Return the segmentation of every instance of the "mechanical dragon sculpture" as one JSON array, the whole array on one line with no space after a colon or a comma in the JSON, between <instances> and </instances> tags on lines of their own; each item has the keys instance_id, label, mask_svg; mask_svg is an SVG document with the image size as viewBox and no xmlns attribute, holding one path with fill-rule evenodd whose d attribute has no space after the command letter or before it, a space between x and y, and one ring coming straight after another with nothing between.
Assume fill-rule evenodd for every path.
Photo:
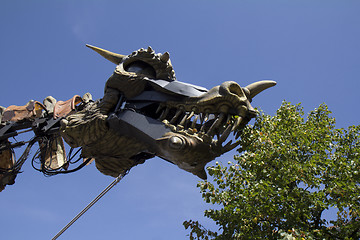
<instances>
[{"instance_id":1,"label":"mechanical dragon sculpture","mask_svg":"<svg viewBox=\"0 0 360 240\"><path fill-rule=\"evenodd\" d=\"M115 70L106 83L103 99L93 101L89 92L82 97L76 96L67 101L57 101L52 97L47 97L43 102L31 101L25 106L0 107L0 190L13 183L34 144L38 143L39 147L32 160L34 168L48 175L72 172L94 160L98 170L104 174L116 177L148 159L158 156L201 178L206 180L205 164L238 146L238 141L227 140L233 131L236 139L240 137L242 129L257 113L250 103L258 93L276 84L274 81L260 81L241 88L236 82L228 81L209 90L202 87L177 81L168 53L156 54L151 47L147 49L140 49L126 56L88 45L87 46L117 65ZM28 142L9 141L22 132L32 130L35 136ZM66 156L63 139L72 148L78 148L81 153L78 159L74 161L74 153ZM15 161L14 148L28 144L20 158ZM73 169L69 169L69 165L82 159L84 161Z\"/></svg>"}]
</instances>

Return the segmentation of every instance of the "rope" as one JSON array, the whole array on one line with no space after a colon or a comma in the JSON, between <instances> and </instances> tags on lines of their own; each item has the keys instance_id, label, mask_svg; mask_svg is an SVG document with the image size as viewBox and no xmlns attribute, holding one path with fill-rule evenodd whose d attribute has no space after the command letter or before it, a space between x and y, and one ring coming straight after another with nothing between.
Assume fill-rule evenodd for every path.
<instances>
[{"instance_id":1,"label":"rope","mask_svg":"<svg viewBox=\"0 0 360 240\"><path fill-rule=\"evenodd\" d=\"M51 239L54 240L55 240L61 235L74 223L87 211L102 197L113 187L130 171L128 170L123 173L122 173L110 184L93 200L79 213L62 229Z\"/></svg>"}]
</instances>

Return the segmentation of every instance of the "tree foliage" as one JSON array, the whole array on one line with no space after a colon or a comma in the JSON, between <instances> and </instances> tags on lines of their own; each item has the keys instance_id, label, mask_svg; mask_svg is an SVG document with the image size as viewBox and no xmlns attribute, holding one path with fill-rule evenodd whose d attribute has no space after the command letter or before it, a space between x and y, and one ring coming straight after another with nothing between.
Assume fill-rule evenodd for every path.
<instances>
[{"instance_id":1,"label":"tree foliage","mask_svg":"<svg viewBox=\"0 0 360 240\"><path fill-rule=\"evenodd\" d=\"M204 200L219 207L205 211L205 216L215 221L219 228L219 232L213 232L203 227L198 221L190 220L183 223L186 229L190 229L190 239L360 239L360 233L360 126L351 126L347 129L335 129L335 119L330 117L330 112L324 104L310 113L305 120L302 106L284 102L274 117L262 113L257 117L253 126L248 126L243 130L239 152L241 155L234 157L235 161L223 166L218 163L207 169L214 181L203 181L198 184ZM337 219L328 221L323 214L330 209L337 212Z\"/></svg>"}]
</instances>

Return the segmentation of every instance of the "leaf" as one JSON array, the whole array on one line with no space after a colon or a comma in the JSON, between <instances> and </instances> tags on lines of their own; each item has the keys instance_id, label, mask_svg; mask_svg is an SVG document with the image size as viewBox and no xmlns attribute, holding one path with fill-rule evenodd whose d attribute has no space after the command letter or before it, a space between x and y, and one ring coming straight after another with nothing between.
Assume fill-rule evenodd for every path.
<instances>
[{"instance_id":1,"label":"leaf","mask_svg":"<svg viewBox=\"0 0 360 240\"><path fill-rule=\"evenodd\" d=\"M216 210L205 210L205 216L215 221L219 228L219 232L213 232L205 228L196 221L184 222L184 227L191 230L189 239L285 239L285 237L295 237L295 239L347 239L359 239L358 223L360 219L360 173L360 126L351 126L347 129L335 129L335 119L331 117L327 106L323 104L311 111L305 119L301 104L293 105L284 101L274 117L261 112L257 117L253 126L244 127L240 141L239 155L235 156L233 162L229 162L227 166L222 166L218 163L207 168L212 179L198 184L205 202L221 206ZM336 227L329 227L323 213L330 208L338 209L338 218L331 223ZM291 234L286 230L291 229Z\"/></svg>"}]
</instances>

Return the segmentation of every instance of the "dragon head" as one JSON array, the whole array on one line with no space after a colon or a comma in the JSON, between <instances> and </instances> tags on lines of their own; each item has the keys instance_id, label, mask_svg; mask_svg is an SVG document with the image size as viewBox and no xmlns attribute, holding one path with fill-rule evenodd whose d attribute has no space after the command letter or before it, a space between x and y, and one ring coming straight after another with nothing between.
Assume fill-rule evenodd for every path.
<instances>
[{"instance_id":1,"label":"dragon head","mask_svg":"<svg viewBox=\"0 0 360 240\"><path fill-rule=\"evenodd\" d=\"M276 84L274 81L260 81L241 88L236 82L228 81L209 90L202 87L177 81L170 59L169 53L156 54L151 47L138 50L128 55L118 54L92 46L86 45L117 65L115 70L106 83L104 97L99 101L91 104L83 110L69 116L62 122L62 136L73 147L83 146L83 156L94 158L98 169L105 174L116 176L122 171L133 165L135 161L143 161L152 157L157 156L175 164L179 167L206 180L205 164L238 146L238 141L231 142L240 137L240 131L257 113L251 105L252 99L260 92ZM235 139L228 140L230 133L235 134Z\"/></svg>"}]
</instances>

